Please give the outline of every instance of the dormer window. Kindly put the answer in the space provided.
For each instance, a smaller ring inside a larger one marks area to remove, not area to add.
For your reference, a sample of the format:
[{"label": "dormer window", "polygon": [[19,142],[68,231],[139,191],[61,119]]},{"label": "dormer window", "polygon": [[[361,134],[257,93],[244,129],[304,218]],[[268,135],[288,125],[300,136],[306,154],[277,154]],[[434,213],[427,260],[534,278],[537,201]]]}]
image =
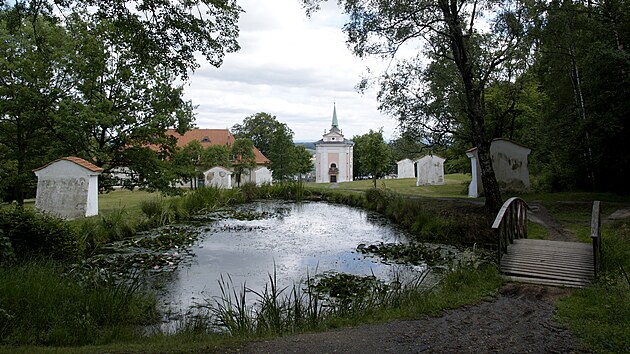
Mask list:
[{"label": "dormer window", "polygon": [[208,136],[204,136],[201,140],[201,142],[210,142],[210,140]]}]

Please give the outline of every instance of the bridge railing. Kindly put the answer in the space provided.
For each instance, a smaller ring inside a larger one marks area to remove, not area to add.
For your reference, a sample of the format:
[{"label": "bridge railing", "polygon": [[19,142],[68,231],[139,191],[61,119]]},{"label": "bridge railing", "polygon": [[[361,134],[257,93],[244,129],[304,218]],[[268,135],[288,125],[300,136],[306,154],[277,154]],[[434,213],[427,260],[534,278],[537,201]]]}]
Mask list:
[{"label": "bridge railing", "polygon": [[509,244],[513,243],[515,239],[527,238],[527,204],[520,198],[516,197],[512,197],[505,202],[498,213],[491,228],[496,231],[498,242],[498,263],[500,264],[503,254],[507,253],[507,249]]},{"label": "bridge railing", "polygon": [[594,276],[597,277],[601,266],[601,258],[602,254],[601,241],[601,232],[600,228],[601,220],[601,201],[594,201],[593,206],[592,212],[591,227],[591,235],[593,247],[594,272]]}]

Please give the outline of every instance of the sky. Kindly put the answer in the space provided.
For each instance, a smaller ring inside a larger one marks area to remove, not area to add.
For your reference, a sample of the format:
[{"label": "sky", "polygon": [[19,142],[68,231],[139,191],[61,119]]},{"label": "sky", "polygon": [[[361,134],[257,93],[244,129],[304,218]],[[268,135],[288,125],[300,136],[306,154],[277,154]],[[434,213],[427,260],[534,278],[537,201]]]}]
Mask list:
[{"label": "sky", "polygon": [[322,10],[308,18],[298,0],[238,0],[239,5],[245,10],[240,19],[239,52],[226,54],[222,67],[216,69],[201,59],[201,67],[197,69],[184,89],[184,96],[196,105],[196,125],[200,128],[231,128],[234,124],[242,123],[245,118],[259,112],[269,113],[294,131],[294,141],[315,141],[320,139],[325,130],[330,129],[334,102],[336,105],[339,126],[346,138],[383,128],[385,138],[390,139],[395,135],[396,120],[379,112],[377,108],[376,89],[373,88],[362,94],[355,89],[369,66],[373,73],[380,73],[386,68],[388,63],[375,58],[361,59],[354,56],[345,44],[346,37],[342,30],[345,18],[335,1],[323,5]]}]

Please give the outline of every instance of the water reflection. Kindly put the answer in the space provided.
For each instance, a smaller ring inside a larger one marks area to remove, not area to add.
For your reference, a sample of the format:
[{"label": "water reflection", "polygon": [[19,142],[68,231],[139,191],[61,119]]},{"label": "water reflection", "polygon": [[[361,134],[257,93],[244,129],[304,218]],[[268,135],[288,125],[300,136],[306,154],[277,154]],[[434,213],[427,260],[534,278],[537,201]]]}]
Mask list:
[{"label": "water reflection", "polygon": [[405,277],[423,270],[423,266],[388,265],[379,263],[378,259],[355,251],[357,245],[384,242],[407,242],[406,234],[389,223],[379,215],[345,206],[316,202],[298,204],[266,201],[240,207],[235,214],[239,219],[233,217],[199,226],[202,231],[201,241],[192,249],[196,256],[189,265],[181,265],[167,287],[162,301],[175,309],[184,310],[202,299],[220,295],[218,279],[229,274],[237,290],[243,284],[256,291],[261,291],[269,280],[269,275],[275,272],[279,287],[290,286],[303,280],[306,276],[332,271],[361,275],[374,275],[381,279],[388,280],[398,277]]}]

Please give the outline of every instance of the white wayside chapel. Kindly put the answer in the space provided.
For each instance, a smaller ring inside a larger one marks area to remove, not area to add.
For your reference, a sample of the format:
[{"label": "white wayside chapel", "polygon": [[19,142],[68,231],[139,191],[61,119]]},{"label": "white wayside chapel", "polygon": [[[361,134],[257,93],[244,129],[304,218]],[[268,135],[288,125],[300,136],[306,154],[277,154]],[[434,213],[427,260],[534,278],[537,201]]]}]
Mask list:
[{"label": "white wayside chapel", "polygon": [[341,130],[339,129],[336,111],[336,106],[334,106],[333,111],[332,125],[330,131],[324,133],[323,138],[315,143],[316,149],[316,183],[332,183],[353,181],[353,150],[354,142],[344,138]]},{"label": "white wayside chapel", "polygon": [[54,161],[33,171],[38,179],[36,195],[36,209],[70,220],[90,216],[98,215],[98,175],[102,173],[103,169],[83,159],[71,156],[62,158]]}]

